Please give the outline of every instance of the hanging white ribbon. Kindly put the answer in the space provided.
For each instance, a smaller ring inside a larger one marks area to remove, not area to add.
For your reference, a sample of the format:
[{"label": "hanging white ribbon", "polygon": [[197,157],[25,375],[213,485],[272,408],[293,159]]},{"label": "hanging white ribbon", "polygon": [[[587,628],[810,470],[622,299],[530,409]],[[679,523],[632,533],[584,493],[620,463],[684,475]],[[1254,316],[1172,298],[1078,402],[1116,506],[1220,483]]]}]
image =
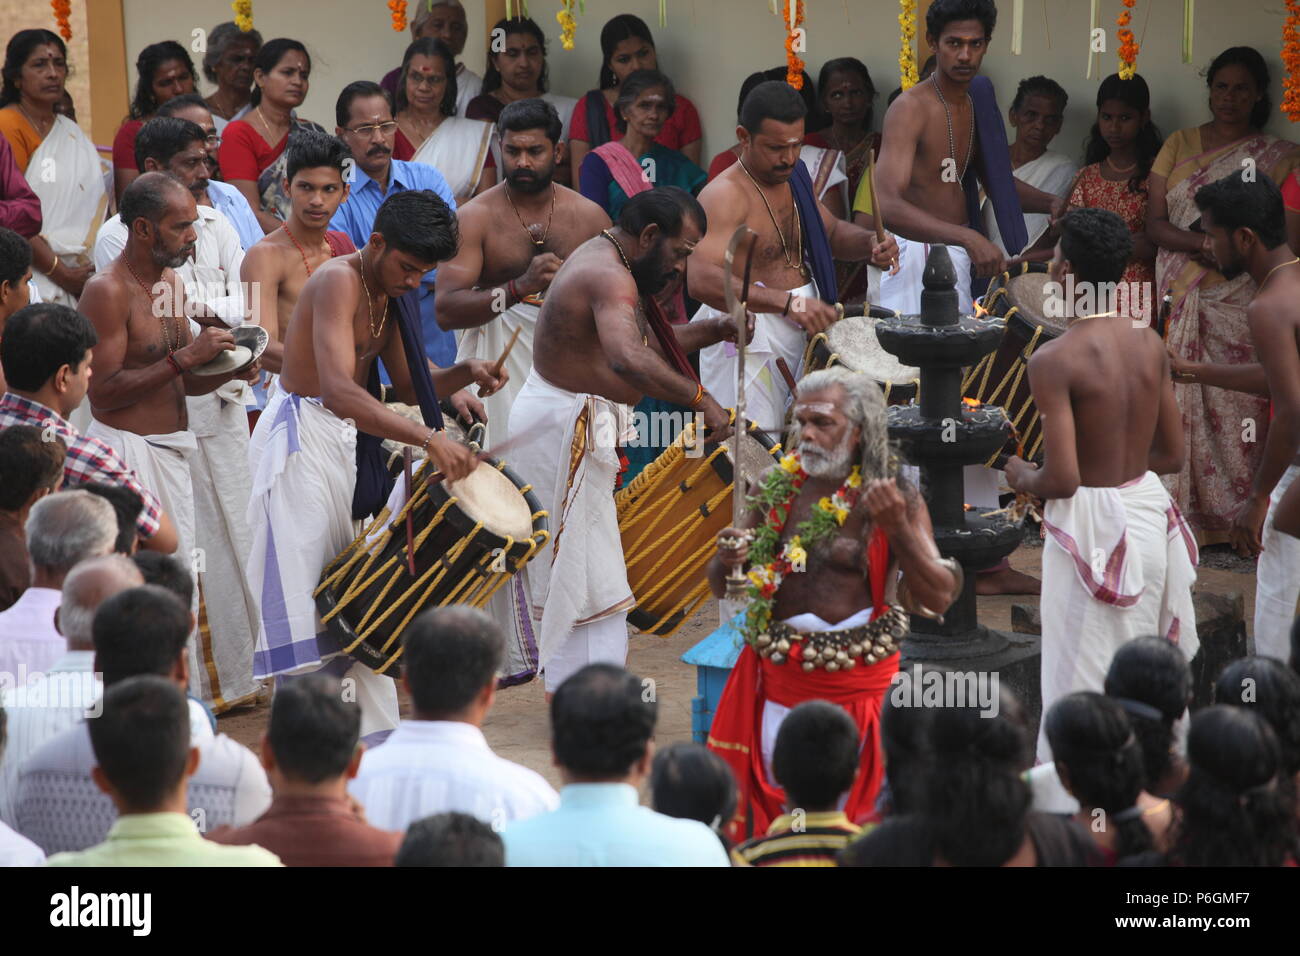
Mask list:
[{"label": "hanging white ribbon", "polygon": [[1012,55],[1021,55],[1024,23],[1024,0],[1013,0],[1012,11],[1011,42],[1011,47],[1010,51]]},{"label": "hanging white ribbon", "polygon": [[1093,51],[1092,38],[1099,25],[1099,0],[1090,0],[1090,23],[1087,41],[1088,54],[1086,75],[1087,79],[1093,79],[1094,67],[1098,54]]},{"label": "hanging white ribbon", "polygon": [[1184,0],[1184,14],[1182,48],[1182,62],[1189,65],[1192,61],[1193,51],[1194,17],[1195,0]]}]

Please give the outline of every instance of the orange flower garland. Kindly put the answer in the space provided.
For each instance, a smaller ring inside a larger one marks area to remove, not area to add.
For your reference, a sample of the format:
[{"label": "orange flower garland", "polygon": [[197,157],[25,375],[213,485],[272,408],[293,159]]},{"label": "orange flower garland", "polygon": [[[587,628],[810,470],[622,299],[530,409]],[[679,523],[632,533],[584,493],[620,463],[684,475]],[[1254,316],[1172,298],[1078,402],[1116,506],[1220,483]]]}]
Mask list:
[{"label": "orange flower garland", "polygon": [[407,4],[406,0],[388,0],[387,6],[391,10],[392,30],[399,32],[406,30],[407,22],[406,14]]},{"label": "orange flower garland", "polygon": [[1136,72],[1136,59],[1140,49],[1136,41],[1134,33],[1128,28],[1132,20],[1131,9],[1135,6],[1136,0],[1121,0],[1125,8],[1118,17],[1116,22],[1120,28],[1117,32],[1117,36],[1120,41],[1118,75],[1125,80],[1132,79]]},{"label": "orange flower garland", "polygon": [[54,13],[59,33],[65,41],[73,38],[69,20],[71,9],[70,0],[51,0],[51,7]]},{"label": "orange flower garland", "polygon": [[[802,89],[803,83],[803,72],[805,64],[796,51],[795,44],[798,37],[798,31],[804,20],[805,10],[803,0],[785,0],[783,11],[783,15],[787,30],[787,37],[785,41],[785,46],[787,62],[787,82],[796,89]],[[791,17],[791,2],[795,2],[795,9],[793,21]]]},{"label": "orange flower garland", "polygon": [[1282,59],[1287,69],[1287,74],[1283,82],[1284,93],[1281,105],[1281,109],[1288,117],[1291,122],[1300,122],[1300,0],[1286,0],[1287,15],[1283,31]]}]

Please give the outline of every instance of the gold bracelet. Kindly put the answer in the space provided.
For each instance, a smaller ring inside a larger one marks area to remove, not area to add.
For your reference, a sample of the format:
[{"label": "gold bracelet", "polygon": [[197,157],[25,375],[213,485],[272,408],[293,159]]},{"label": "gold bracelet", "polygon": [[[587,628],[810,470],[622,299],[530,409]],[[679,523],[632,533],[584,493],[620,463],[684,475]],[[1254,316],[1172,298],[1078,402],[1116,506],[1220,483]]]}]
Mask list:
[{"label": "gold bracelet", "polygon": [[55,254],[53,262],[51,266],[46,275],[52,275],[54,271],[56,271],[59,265],[60,261],[60,257]]}]

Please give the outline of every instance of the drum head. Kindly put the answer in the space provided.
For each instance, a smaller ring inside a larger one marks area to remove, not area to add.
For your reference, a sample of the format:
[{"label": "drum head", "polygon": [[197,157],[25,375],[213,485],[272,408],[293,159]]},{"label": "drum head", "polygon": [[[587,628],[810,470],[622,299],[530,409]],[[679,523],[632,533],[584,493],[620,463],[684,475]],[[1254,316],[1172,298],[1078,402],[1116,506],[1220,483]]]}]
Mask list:
[{"label": "drum head", "polygon": [[826,332],[828,347],[839,356],[839,363],[855,371],[862,372],[880,383],[893,382],[898,383],[911,382],[919,377],[919,369],[901,364],[896,357],[882,349],[876,334],[876,327],[881,319],[871,316],[846,317],[831,326]]},{"label": "drum head", "polygon": [[502,538],[510,537],[518,541],[528,538],[533,530],[531,511],[524,497],[512,481],[491,464],[482,461],[465,479],[450,484],[448,490],[458,498],[458,506],[476,521],[481,521],[486,530]]},{"label": "drum head", "polygon": [[[1011,277],[1006,284],[1006,296],[1012,306],[1032,325],[1042,325],[1055,336],[1065,330],[1065,319],[1056,317],[1064,314],[1064,304],[1059,295],[1059,287],[1047,272],[1034,271]],[[1054,300],[1049,306],[1049,300]]]}]

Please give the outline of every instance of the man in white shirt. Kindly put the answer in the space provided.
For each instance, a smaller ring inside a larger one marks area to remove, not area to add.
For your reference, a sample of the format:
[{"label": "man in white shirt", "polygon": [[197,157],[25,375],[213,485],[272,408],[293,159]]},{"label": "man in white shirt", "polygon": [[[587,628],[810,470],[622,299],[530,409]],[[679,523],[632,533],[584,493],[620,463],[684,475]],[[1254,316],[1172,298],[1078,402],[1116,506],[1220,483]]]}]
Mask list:
[{"label": "man in white shirt", "polygon": [[[252,486],[247,464],[249,433],[246,406],[255,403],[249,383],[235,378],[209,394],[186,397],[189,427],[197,442],[197,453],[189,458],[195,514],[195,546],[204,559],[194,565],[200,593],[200,618],[211,638],[196,642],[192,670],[197,682],[192,690],[219,712],[252,696],[258,688],[252,677],[252,655],[256,624],[255,599],[246,586],[246,560],[252,546],[245,517]],[[213,208],[208,197],[207,135],[198,124],[176,117],[157,117],[143,125],[134,144],[140,172],[163,171],[177,179],[194,194],[198,218],[194,225],[197,238],[193,257],[176,270],[185,285],[186,298],[200,314],[190,320],[192,334],[199,335],[201,325],[235,328],[245,324],[245,298],[240,277],[244,253],[238,233],[222,213]],[[124,250],[128,232],[117,215],[101,226],[93,251],[97,270],[106,269]],[[220,613],[206,614],[208,608],[221,608]]]},{"label": "man in white shirt", "polygon": [[57,614],[57,627],[67,642],[67,652],[44,673],[32,679],[24,687],[0,688],[0,702],[8,713],[8,742],[0,768],[0,821],[14,825],[13,803],[20,764],[47,740],[93,714],[103,691],[102,682],[94,672],[93,617],[100,604],[119,592],[145,584],[137,565],[124,555],[110,554],[81,562],[66,577]]},{"label": "man in white shirt", "polygon": [[437,813],[456,811],[470,814],[498,829],[506,824],[555,809],[559,802],[555,791],[538,773],[493,754],[480,728],[495,696],[496,677],[504,652],[504,637],[494,621],[482,611],[460,605],[426,611],[413,621],[403,636],[402,683],[410,694],[415,717],[403,721],[383,745],[366,752],[348,791],[364,806],[367,822],[382,829],[402,831],[412,822]]},{"label": "man in white shirt", "polygon": [[[112,802],[95,784],[90,771],[97,765],[86,720],[49,739],[20,766],[15,813],[17,830],[47,853],[87,849],[104,841],[118,814]],[[192,616],[173,594],[155,585],[126,590],[105,601],[95,615],[92,627],[96,670],[102,673],[106,688],[135,675],[150,674],[167,677],[183,690],[189,684],[187,647]],[[254,753],[223,734],[214,735],[197,702],[191,702],[190,739],[199,752],[199,768],[189,780],[188,801],[190,816],[201,832],[223,825],[242,826],[254,821],[270,805],[271,791],[264,771]]]},{"label": "man in white shirt", "polygon": [[[35,844],[12,829],[5,822],[0,822],[0,868],[38,866],[44,862],[45,854]],[[0,705],[0,773],[6,765],[4,761],[6,738],[7,712]]]},{"label": "man in white shirt", "polygon": [[60,591],[69,572],[81,561],[112,552],[117,536],[116,512],[108,501],[85,491],[74,490],[54,493],[36,501],[26,522],[27,547],[32,567],[32,584],[11,607],[0,613],[0,680],[12,686],[22,686],[33,675],[44,672],[65,654],[68,644],[56,627],[55,618],[61,598]]}]

